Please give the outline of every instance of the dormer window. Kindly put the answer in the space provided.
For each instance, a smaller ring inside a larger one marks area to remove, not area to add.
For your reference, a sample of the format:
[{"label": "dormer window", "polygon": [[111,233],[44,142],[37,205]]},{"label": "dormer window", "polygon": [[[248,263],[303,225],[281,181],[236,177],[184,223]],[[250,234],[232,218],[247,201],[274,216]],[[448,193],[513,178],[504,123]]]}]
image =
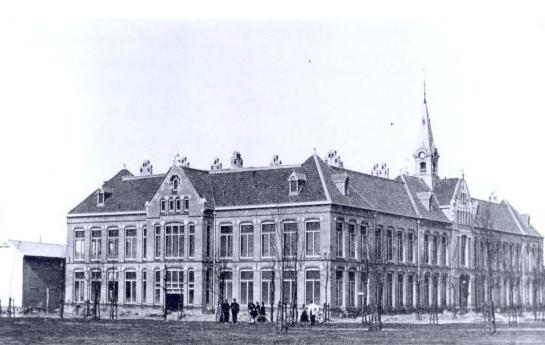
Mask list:
[{"label": "dormer window", "polygon": [[349,178],[347,174],[345,173],[340,173],[338,174],[334,174],[332,175],[332,179],[340,193],[343,195],[348,195],[349,191]]},{"label": "dormer window", "polygon": [[294,196],[299,195],[306,181],[306,176],[302,173],[298,173],[294,171],[290,176],[288,179],[289,190],[289,194],[290,196]]},{"label": "dormer window", "polygon": [[97,206],[104,206],[105,196],[105,194],[102,188],[101,188],[97,190]]},{"label": "dormer window", "polygon": [[170,180],[170,183],[172,188],[172,192],[174,193],[178,192],[179,187],[180,183],[180,180],[178,176],[177,175],[173,175]]}]

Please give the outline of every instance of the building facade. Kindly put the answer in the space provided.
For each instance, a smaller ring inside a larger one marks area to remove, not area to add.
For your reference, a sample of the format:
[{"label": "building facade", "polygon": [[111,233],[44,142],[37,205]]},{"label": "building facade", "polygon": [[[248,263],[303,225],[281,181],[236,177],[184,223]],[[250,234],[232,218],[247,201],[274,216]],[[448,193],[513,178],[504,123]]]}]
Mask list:
[{"label": "building facade", "polygon": [[324,161],[315,153],[301,164],[283,165],[275,155],[268,167],[244,168],[241,154],[234,152],[230,167],[225,169],[217,158],[208,171],[190,168],[186,158],[175,156],[172,167],[165,173],[154,175],[149,161],[144,162],[137,177],[124,168],[87,197],[67,215],[66,304],[73,305],[97,298],[104,304],[113,299],[124,307],[175,308],[181,304],[198,309],[213,309],[219,300],[236,298],[243,306],[253,300],[269,305],[282,300],[299,305],[329,303],[333,308],[348,309],[379,303],[386,311],[403,312],[434,305],[444,308],[480,308],[491,292],[497,305],[532,305],[541,300],[542,238],[530,223],[530,217],[519,213],[506,201],[472,199],[465,178],[438,178],[439,154],[433,139],[427,105],[425,99],[420,136],[414,154],[415,172],[390,179],[382,168],[376,176],[346,169],[337,153],[331,150]]}]

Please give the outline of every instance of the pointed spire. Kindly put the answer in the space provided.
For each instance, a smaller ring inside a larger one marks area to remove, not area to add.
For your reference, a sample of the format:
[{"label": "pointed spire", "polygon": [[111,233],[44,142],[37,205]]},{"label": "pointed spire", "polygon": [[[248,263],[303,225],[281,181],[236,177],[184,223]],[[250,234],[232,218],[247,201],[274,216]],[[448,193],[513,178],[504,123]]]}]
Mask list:
[{"label": "pointed spire", "polygon": [[428,149],[430,154],[434,154],[435,148],[431,126],[429,114],[427,105],[426,90],[426,81],[424,75],[423,86],[423,104],[422,117],[421,128],[420,132],[419,145],[423,145],[427,149]]}]

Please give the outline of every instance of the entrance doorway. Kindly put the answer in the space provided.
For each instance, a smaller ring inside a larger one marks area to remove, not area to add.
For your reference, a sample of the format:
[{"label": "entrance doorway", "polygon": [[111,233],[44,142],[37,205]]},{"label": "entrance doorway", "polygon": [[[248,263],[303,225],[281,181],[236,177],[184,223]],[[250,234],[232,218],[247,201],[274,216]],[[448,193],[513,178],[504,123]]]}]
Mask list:
[{"label": "entrance doorway", "polygon": [[462,274],[459,278],[459,303],[461,308],[463,309],[467,309],[468,305],[469,287],[469,281],[470,277],[466,274]]},{"label": "entrance doorway", "polygon": [[183,300],[183,295],[178,293],[167,293],[166,296],[166,305],[167,311],[177,311],[183,309],[183,304],[182,306]]}]

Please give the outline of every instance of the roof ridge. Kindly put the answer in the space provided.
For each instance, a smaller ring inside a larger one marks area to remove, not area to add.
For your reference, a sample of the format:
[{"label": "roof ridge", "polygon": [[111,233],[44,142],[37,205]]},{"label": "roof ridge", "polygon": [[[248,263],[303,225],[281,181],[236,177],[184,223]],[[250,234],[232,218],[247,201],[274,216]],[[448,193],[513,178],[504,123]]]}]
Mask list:
[{"label": "roof ridge", "polygon": [[355,174],[362,175],[373,178],[387,180],[392,181],[398,183],[403,183],[387,177],[378,176],[371,174],[358,171],[350,169],[344,168],[334,167],[330,167],[330,169],[334,170],[336,169],[343,170],[346,172],[354,173]]},{"label": "roof ridge", "polygon": [[322,169],[321,168],[320,159],[314,152],[313,156],[318,173],[319,174],[320,180],[326,196],[326,200],[329,202],[331,202],[331,197],[329,191],[325,182],[325,180]]},{"label": "roof ridge", "polygon": [[303,165],[299,164],[292,164],[288,165],[269,166],[257,167],[251,167],[227,169],[211,170],[210,171],[206,170],[202,170],[202,171],[207,172],[211,174],[232,173],[250,171],[254,171],[273,170],[288,169],[299,168]]}]

